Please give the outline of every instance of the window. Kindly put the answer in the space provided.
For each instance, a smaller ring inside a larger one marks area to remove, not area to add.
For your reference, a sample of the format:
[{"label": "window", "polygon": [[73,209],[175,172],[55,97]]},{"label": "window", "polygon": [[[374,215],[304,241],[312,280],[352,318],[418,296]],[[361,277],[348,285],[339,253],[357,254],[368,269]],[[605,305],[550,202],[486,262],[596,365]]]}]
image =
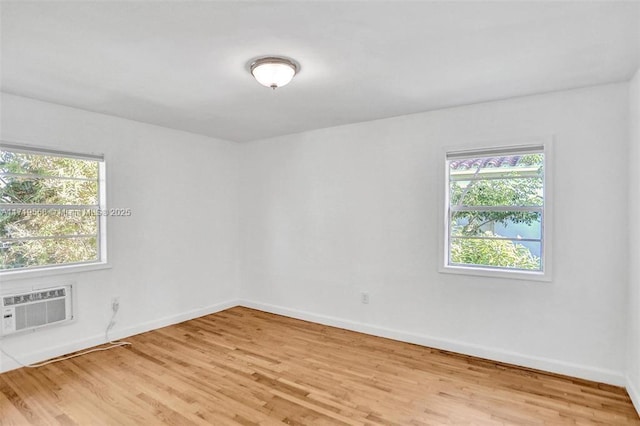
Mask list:
[{"label": "window", "polygon": [[102,156],[88,155],[2,144],[0,148],[0,272],[19,271],[58,266],[103,263],[106,259],[105,229],[104,204],[104,162]]},{"label": "window", "polygon": [[545,168],[546,163],[545,144],[538,145],[466,151],[448,152],[446,156],[446,194],[445,251],[444,271],[519,278],[548,279],[548,227],[545,222],[549,201],[546,191]]}]

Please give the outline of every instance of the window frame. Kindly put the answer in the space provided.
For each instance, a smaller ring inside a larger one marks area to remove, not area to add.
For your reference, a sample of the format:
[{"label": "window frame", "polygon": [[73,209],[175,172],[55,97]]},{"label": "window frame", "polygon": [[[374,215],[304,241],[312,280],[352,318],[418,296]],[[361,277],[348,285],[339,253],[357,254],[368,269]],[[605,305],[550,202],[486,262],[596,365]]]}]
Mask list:
[{"label": "window frame", "polygon": [[[438,271],[441,273],[535,281],[552,281],[552,273],[553,181],[553,136],[549,136],[515,141],[506,141],[444,148],[440,163],[441,167],[441,202],[439,250],[439,266]],[[464,157],[499,155],[509,155],[509,151],[521,151],[537,149],[544,154],[544,163],[543,186],[544,201],[542,209],[541,236],[541,255],[542,271],[531,271],[476,265],[449,265],[450,244],[449,237],[450,200],[449,173],[448,162],[451,156]]]},{"label": "window frame", "polygon": [[[33,278],[111,268],[107,256],[107,214],[97,214],[97,259],[89,261],[17,268],[13,269],[0,270],[0,278],[4,281],[18,279]],[[104,154],[90,153],[84,153],[76,151],[69,151],[18,143],[9,142],[5,140],[0,140],[0,149],[13,152],[41,155],[46,155],[90,161],[96,161],[98,165],[97,193],[98,199],[97,210],[107,212],[107,190],[106,186],[107,174],[107,168]]]}]

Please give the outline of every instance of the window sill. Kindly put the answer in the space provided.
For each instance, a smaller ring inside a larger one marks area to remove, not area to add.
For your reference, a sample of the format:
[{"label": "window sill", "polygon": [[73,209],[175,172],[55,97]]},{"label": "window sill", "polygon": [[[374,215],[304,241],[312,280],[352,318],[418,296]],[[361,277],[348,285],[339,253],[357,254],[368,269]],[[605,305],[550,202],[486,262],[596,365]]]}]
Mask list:
[{"label": "window sill", "polygon": [[69,265],[50,267],[46,267],[34,269],[9,271],[0,272],[0,279],[3,281],[8,281],[53,276],[76,273],[108,269],[111,269],[111,264],[104,262],[100,262],[96,263]]},{"label": "window sill", "polygon": [[464,266],[442,266],[439,270],[440,273],[447,273],[451,274],[486,277],[494,278],[536,281],[550,282],[551,278],[550,273],[538,272],[516,271],[503,270],[483,268]]}]

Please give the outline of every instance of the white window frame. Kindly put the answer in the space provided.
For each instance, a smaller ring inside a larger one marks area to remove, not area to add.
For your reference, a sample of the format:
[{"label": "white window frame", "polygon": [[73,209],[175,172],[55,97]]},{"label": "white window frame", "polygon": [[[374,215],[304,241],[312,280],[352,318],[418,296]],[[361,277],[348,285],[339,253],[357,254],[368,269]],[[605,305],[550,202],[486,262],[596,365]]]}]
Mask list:
[{"label": "white window frame", "polygon": [[[533,138],[516,142],[507,142],[487,143],[470,146],[444,148],[441,162],[442,168],[442,180],[441,184],[442,192],[439,247],[439,272],[443,273],[467,275],[496,278],[502,278],[537,281],[552,281],[552,234],[553,220],[552,216],[553,208],[553,137],[545,137],[543,138]],[[479,157],[495,155],[513,155],[533,150],[538,148],[544,155],[544,164],[543,185],[544,203],[542,212],[541,235],[541,253],[542,271],[534,271],[516,270],[487,266],[449,265],[449,211],[450,207],[449,192],[449,175],[448,160],[455,156],[460,158],[477,156]]]},{"label": "white window frame", "polygon": [[[73,273],[111,268],[107,260],[107,214],[98,214],[98,255],[96,261],[37,266],[4,270],[0,270],[0,279],[4,281],[19,279],[33,278]],[[43,147],[0,141],[0,149],[8,151],[41,155],[47,155],[93,161],[97,161],[99,166],[98,185],[98,210],[103,213],[107,212],[106,185],[106,162],[103,154],[91,154],[67,151]]]}]

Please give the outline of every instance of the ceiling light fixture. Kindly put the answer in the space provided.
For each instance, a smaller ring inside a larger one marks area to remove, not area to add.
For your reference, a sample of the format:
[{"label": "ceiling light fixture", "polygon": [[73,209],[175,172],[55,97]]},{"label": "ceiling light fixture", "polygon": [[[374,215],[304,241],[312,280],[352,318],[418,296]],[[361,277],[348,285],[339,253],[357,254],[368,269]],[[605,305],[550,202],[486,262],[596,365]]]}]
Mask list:
[{"label": "ceiling light fixture", "polygon": [[299,68],[297,64],[291,60],[280,57],[264,57],[254,61],[250,67],[251,73],[258,82],[264,86],[274,89],[281,87],[289,83],[297,72]]}]

